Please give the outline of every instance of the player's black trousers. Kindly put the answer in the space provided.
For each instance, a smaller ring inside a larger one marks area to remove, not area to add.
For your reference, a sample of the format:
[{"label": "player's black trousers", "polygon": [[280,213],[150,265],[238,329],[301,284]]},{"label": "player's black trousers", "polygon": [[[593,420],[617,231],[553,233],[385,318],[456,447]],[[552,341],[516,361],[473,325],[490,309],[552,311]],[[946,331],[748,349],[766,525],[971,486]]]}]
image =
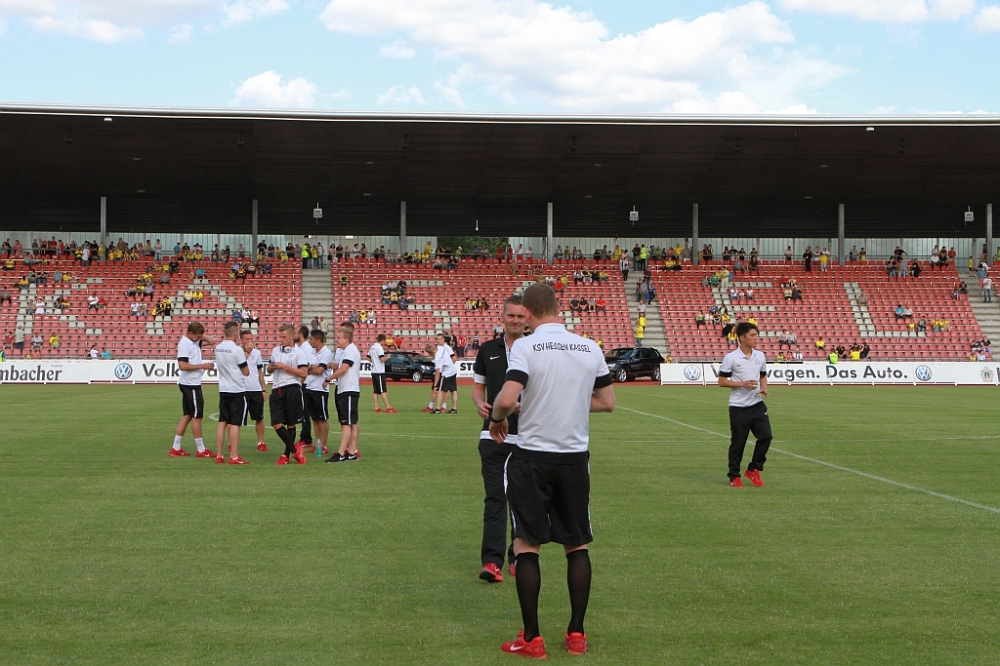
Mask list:
[{"label": "player's black trousers", "polygon": [[757,441],[754,449],[753,456],[748,468],[752,470],[762,470],[766,459],[766,455],[772,440],[772,434],[765,403],[761,402],[749,407],[729,407],[731,431],[731,444],[729,450],[729,468],[728,475],[730,479],[740,478],[741,466],[748,435],[752,432]]},{"label": "player's black trousers", "polygon": [[312,444],[311,427],[311,419],[309,414],[305,414],[301,426],[301,433],[300,440],[305,442],[308,444]]},{"label": "player's black trousers", "polygon": [[506,550],[508,563],[514,560],[513,545],[507,541],[507,504],[504,477],[504,467],[512,447],[506,444],[498,444],[490,439],[480,439],[479,450],[481,458],[481,468],[485,492],[483,522],[483,533],[481,555],[482,565],[491,562],[502,568]]}]

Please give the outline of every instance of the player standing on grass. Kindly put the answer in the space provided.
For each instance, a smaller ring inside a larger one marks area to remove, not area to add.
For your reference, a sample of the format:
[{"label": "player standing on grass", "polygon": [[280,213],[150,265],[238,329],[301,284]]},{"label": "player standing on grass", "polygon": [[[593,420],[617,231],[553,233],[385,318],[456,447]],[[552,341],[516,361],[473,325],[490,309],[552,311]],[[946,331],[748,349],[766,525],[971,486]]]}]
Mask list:
[{"label": "player standing on grass", "polygon": [[202,392],[202,371],[214,369],[214,363],[203,363],[201,346],[203,342],[213,346],[216,341],[204,334],[204,326],[198,322],[190,322],[186,334],[179,339],[177,356],[179,372],[179,387],[182,394],[182,404],[183,414],[177,426],[173,445],[169,453],[170,457],[187,457],[191,455],[182,449],[182,441],[189,422],[198,452],[195,457],[214,458],[214,454],[204,446],[202,428],[202,420],[204,413],[204,400]]},{"label": "player standing on grass", "polygon": [[337,380],[337,391],[336,402],[338,417],[342,430],[340,448],[326,462],[354,461],[358,459],[358,436],[359,428],[358,421],[360,390],[360,365],[361,359],[359,351],[353,343],[353,328],[341,325],[336,335],[336,346],[343,351],[338,369],[331,375],[330,380]]},{"label": "player standing on grass", "polygon": [[308,362],[303,351],[294,345],[295,328],[290,325],[284,325],[279,328],[280,345],[273,349],[267,370],[273,377],[273,384],[269,404],[272,426],[285,446],[284,452],[277,461],[276,465],[288,465],[291,458],[301,465],[307,464],[301,444],[297,444],[295,438],[296,425],[303,420],[304,405],[301,380],[307,375]]},{"label": "player standing on grass", "polygon": [[[295,336],[295,346],[301,350],[307,359],[311,359],[313,354],[313,350],[310,344],[310,331],[307,326],[301,325],[296,329]],[[309,416],[308,411],[304,411],[300,438],[297,443],[302,446],[305,451],[311,452],[314,450],[313,443],[311,423]]]},{"label": "player standing on grass", "polygon": [[385,352],[382,344],[386,339],[385,334],[378,334],[376,343],[373,344],[368,353],[372,366],[371,375],[373,390],[374,410],[376,414],[382,411],[379,406],[379,397],[384,403],[386,408],[385,413],[398,413],[395,409],[390,406],[387,395],[385,368],[385,363],[391,356]]},{"label": "player standing on grass", "polygon": [[744,475],[755,486],[761,488],[764,484],[760,476],[772,438],[772,434],[766,407],[762,398],[768,396],[765,354],[755,349],[758,339],[758,329],[756,325],[742,321],[735,329],[739,347],[725,356],[719,370],[718,386],[732,389],[729,398],[729,409],[731,433],[728,477],[732,487],[744,487],[739,475],[748,435],[752,432],[757,439],[752,459]]},{"label": "player standing on grass", "polygon": [[458,370],[455,362],[457,357],[446,340],[445,335],[439,333],[436,337],[438,346],[434,357],[435,365],[438,376],[438,391],[434,409],[432,413],[437,414],[444,413],[444,406],[447,400],[446,394],[450,394],[452,408],[448,413],[457,415],[457,378]]},{"label": "player standing on grass", "polygon": [[329,384],[327,380],[332,371],[333,355],[325,343],[326,337],[324,332],[320,330],[315,330],[310,333],[309,342],[312,353],[305,382],[305,395],[307,416],[314,422],[314,431],[316,435],[316,445],[324,452],[328,451],[327,446],[329,427],[328,418]]},{"label": "player standing on grass", "polygon": [[507,547],[507,503],[504,485],[504,467],[513,447],[518,442],[517,413],[512,413],[508,418],[508,431],[504,444],[497,444],[491,438],[489,421],[492,405],[504,385],[512,345],[524,335],[525,313],[520,296],[512,296],[504,301],[501,320],[505,334],[481,345],[474,363],[473,401],[484,423],[480,434],[479,449],[485,494],[480,578],[489,582],[501,582],[505,551],[511,576],[517,577],[513,546]]},{"label": "player standing on grass", "polygon": [[252,332],[244,329],[241,333],[241,346],[246,354],[249,372],[244,381],[247,401],[249,418],[255,422],[255,428],[258,441],[256,449],[266,453],[268,450],[265,442],[264,409],[264,402],[267,398],[266,383],[264,376],[262,355],[255,345]]},{"label": "player standing on grass", "polygon": [[247,464],[238,454],[240,428],[245,425],[248,407],[245,381],[250,372],[244,351],[237,343],[240,324],[232,321],[224,324],[224,340],[215,347],[215,355],[219,381],[219,422],[216,435],[217,453],[216,460],[219,465],[226,462],[224,452],[226,437],[228,433],[230,455],[228,463],[232,465],[240,465]]},{"label": "player standing on grass", "polygon": [[559,305],[553,288],[540,282],[526,288],[522,297],[526,322],[533,332],[530,337],[518,339],[512,347],[505,382],[490,415],[490,435],[497,444],[504,443],[510,429],[507,417],[515,411],[520,395],[519,442],[513,447],[505,467],[507,496],[513,526],[517,589],[524,629],[514,641],[502,644],[502,651],[537,658],[546,657],[544,642],[539,630],[537,609],[541,582],[538,554],[542,543],[561,543],[566,554],[571,616],[563,644],[570,654],[584,654],[588,650],[584,624],[591,586],[591,565],[587,544],[593,540],[590,521],[589,412],[611,412],[616,405],[611,376],[597,342],[568,332],[559,317]]},{"label": "player standing on grass", "polygon": [[[432,378],[431,389],[431,397],[427,407],[421,410],[423,412],[433,412],[439,387],[440,374],[437,370],[435,362],[435,373]],[[425,355],[434,360],[436,353],[436,348],[431,344],[426,344],[424,349]]]}]

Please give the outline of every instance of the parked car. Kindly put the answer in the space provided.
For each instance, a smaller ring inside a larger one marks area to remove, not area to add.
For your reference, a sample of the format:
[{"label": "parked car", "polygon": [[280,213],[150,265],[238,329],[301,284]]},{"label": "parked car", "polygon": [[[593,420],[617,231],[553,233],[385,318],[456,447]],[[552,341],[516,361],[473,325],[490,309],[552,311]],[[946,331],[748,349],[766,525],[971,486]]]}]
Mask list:
[{"label": "parked car", "polygon": [[386,376],[397,381],[404,378],[410,379],[414,382],[418,383],[426,379],[433,381],[434,375],[434,363],[432,359],[424,355],[414,352],[392,352],[385,364]]},{"label": "parked car", "polygon": [[658,382],[660,378],[660,364],[665,361],[657,349],[650,347],[633,347],[631,348],[618,348],[610,350],[605,353],[605,359],[613,379],[618,382],[630,381],[638,377],[649,377]]}]

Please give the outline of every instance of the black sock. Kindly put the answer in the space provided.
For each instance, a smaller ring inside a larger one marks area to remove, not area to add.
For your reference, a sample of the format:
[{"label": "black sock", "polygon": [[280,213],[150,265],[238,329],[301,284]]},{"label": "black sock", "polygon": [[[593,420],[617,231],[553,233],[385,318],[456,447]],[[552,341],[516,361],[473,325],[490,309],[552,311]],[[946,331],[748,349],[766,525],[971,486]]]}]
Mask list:
[{"label": "black sock", "polygon": [[279,437],[285,445],[285,451],[284,455],[290,455],[294,450],[294,431],[289,431],[285,425],[275,430]]},{"label": "black sock", "polygon": [[[588,550],[582,549],[567,554],[567,583],[569,591],[571,607],[571,619],[566,633],[584,633],[584,620],[588,604],[591,585],[592,571]],[[518,578],[520,575],[520,569],[517,570]]]},{"label": "black sock", "polygon": [[537,618],[538,602],[541,583],[541,579],[538,556],[536,553],[520,553],[516,559],[516,586],[522,615],[524,636],[524,641],[530,641],[540,634]]}]

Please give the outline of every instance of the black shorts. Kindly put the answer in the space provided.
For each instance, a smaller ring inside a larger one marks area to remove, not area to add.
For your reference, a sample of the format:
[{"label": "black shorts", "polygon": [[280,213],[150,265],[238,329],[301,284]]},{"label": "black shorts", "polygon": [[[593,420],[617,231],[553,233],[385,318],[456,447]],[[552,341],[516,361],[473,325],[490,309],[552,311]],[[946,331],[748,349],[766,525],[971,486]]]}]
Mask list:
[{"label": "black shorts", "polygon": [[358,405],[360,396],[360,392],[337,393],[336,402],[339,423],[342,425],[356,425],[359,421],[359,410]]},{"label": "black shorts", "polygon": [[237,425],[241,426],[246,425],[246,420],[248,408],[248,403],[246,393],[219,393],[219,423],[223,422],[232,425]]},{"label": "black shorts", "polygon": [[273,389],[269,399],[269,405],[272,425],[287,424],[296,424],[302,422],[304,411],[304,403],[301,385],[297,384],[292,384]]},{"label": "black shorts", "polygon": [[321,421],[329,420],[328,404],[329,396],[328,392],[313,390],[305,390],[304,394],[306,409],[306,413],[311,419]]},{"label": "black shorts", "polygon": [[202,392],[202,387],[199,385],[190,385],[178,384],[182,395],[182,403],[183,415],[198,419],[204,418],[204,400]]},{"label": "black shorts", "polygon": [[264,420],[264,400],[262,391],[249,391],[245,393],[247,401],[249,418],[255,422]]},{"label": "black shorts", "polygon": [[[506,461],[504,478],[514,537],[520,537],[533,544],[558,543],[569,546],[578,546],[593,542],[589,506],[589,493],[590,489],[589,464],[585,456],[581,462],[561,463],[538,462],[523,458],[523,452],[515,451]],[[574,460],[579,459],[575,454],[571,454]]]},{"label": "black shorts", "polygon": [[439,391],[446,392],[457,392],[457,375],[449,377],[442,377],[440,384]]},{"label": "black shorts", "polygon": [[373,390],[374,394],[383,394],[387,392],[386,387],[386,377],[385,373],[374,373],[371,375]]}]

